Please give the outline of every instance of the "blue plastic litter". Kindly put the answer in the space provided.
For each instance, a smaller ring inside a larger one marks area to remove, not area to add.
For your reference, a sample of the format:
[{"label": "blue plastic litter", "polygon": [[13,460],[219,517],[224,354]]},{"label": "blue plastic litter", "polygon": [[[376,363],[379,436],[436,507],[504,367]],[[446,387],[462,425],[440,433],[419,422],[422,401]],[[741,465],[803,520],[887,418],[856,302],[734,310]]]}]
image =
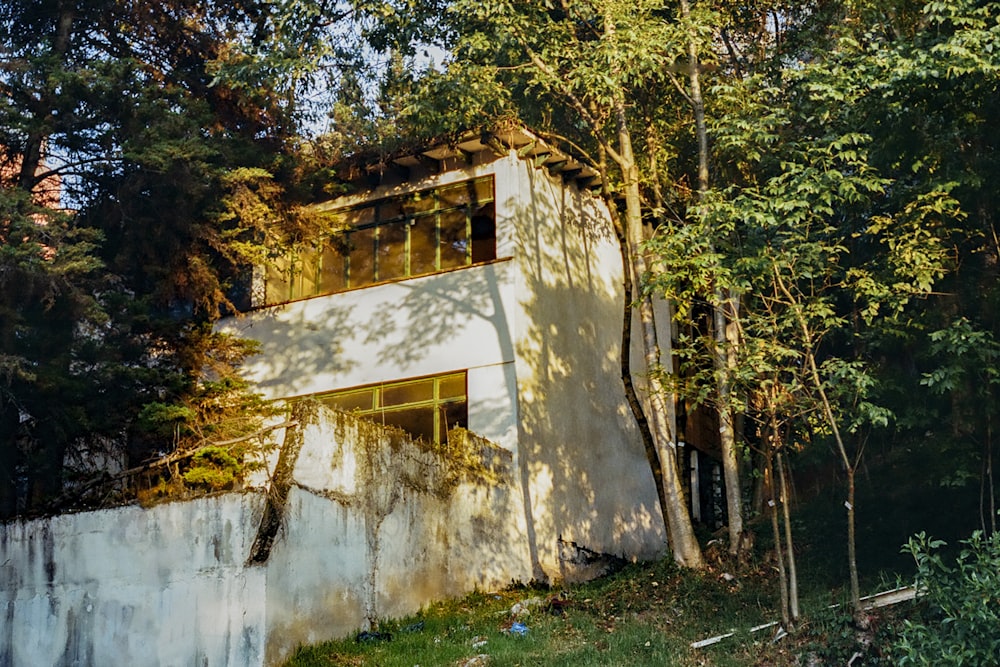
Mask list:
[{"label": "blue plastic litter", "polygon": [[528,632],[528,627],[524,623],[520,622],[513,622],[509,630],[510,634],[520,636],[525,636]]}]

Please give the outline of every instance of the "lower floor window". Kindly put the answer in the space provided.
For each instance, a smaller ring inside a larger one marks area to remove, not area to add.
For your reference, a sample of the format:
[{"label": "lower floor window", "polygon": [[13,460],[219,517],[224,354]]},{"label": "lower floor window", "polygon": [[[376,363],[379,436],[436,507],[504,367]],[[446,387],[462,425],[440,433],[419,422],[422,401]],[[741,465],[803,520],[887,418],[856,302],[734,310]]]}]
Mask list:
[{"label": "lower floor window", "polygon": [[437,444],[446,442],[448,430],[457,427],[466,427],[468,419],[466,371],[457,373],[350,388],[316,396],[320,401],[329,407],[356,414],[376,422],[401,428],[415,437]]}]

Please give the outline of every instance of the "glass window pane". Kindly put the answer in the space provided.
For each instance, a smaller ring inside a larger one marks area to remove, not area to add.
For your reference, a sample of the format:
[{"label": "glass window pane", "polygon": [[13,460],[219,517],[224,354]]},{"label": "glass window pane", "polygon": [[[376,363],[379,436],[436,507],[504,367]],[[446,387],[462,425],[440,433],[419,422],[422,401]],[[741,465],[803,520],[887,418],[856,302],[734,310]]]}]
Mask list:
[{"label": "glass window pane", "polygon": [[388,280],[406,277],[406,251],[407,221],[398,222],[380,226],[378,234],[378,280]]},{"label": "glass window pane", "polygon": [[404,204],[404,209],[408,216],[423,212],[428,212],[434,210],[436,206],[436,198],[432,189],[428,191],[418,192],[408,196]]},{"label": "glass window pane", "polygon": [[375,223],[375,213],[376,209],[374,204],[370,204],[359,208],[352,209],[342,212],[342,223],[344,228],[348,228],[368,225]]},{"label": "glass window pane", "polygon": [[464,397],[466,393],[466,375],[464,373],[441,378],[439,381],[439,399],[445,399],[459,397]]},{"label": "glass window pane", "polygon": [[469,181],[449,186],[443,187],[439,190],[440,209],[446,209],[455,208],[463,206],[472,201],[475,190],[471,181]]},{"label": "glass window pane", "polygon": [[461,401],[462,402],[451,403],[440,407],[440,413],[438,439],[436,442],[442,443],[447,441],[447,432],[452,429],[458,427],[467,428],[468,418],[467,402]]},{"label": "glass window pane", "polygon": [[371,415],[373,421],[402,428],[416,438],[420,437],[429,442],[434,442],[434,409],[432,405],[427,406],[392,410],[379,411]]},{"label": "glass window pane", "polygon": [[480,203],[494,200],[494,182],[492,177],[476,181],[473,183],[475,201]]},{"label": "glass window pane", "polygon": [[496,258],[496,235],[495,212],[494,203],[489,203],[474,211],[471,221],[472,243],[472,263],[490,261]]},{"label": "glass window pane", "polygon": [[431,442],[445,442],[447,430],[459,426],[466,427],[468,416],[466,396],[466,372],[411,381],[406,381],[354,389],[318,396],[319,400],[330,407],[349,412],[357,411],[373,422],[396,426],[409,432],[415,437],[422,437]]},{"label": "glass window pane", "polygon": [[398,219],[405,216],[404,207],[406,201],[403,197],[384,200],[378,204],[379,211],[378,216],[379,223]]},{"label": "glass window pane", "polygon": [[320,279],[319,284],[320,293],[333,293],[347,288],[345,258],[337,239],[324,246],[322,254]]},{"label": "glass window pane", "polygon": [[436,268],[436,250],[437,246],[436,231],[436,216],[421,216],[410,221],[410,275],[418,275],[435,272]]},{"label": "glass window pane", "polygon": [[349,249],[349,286],[356,287],[371,284],[374,280],[374,227],[351,232],[348,236]]},{"label": "glass window pane", "polygon": [[320,397],[321,402],[329,407],[349,412],[356,410],[364,412],[371,412],[374,408],[374,391],[371,387],[367,389],[354,391],[338,394],[328,395]]},{"label": "glass window pane", "polygon": [[426,379],[428,380],[396,385],[389,385],[382,387],[382,400],[381,405],[386,407],[433,400],[433,379]]},{"label": "glass window pane", "polygon": [[440,234],[440,270],[459,266],[463,266],[467,263],[468,243],[466,228],[466,214],[464,208],[439,214]]},{"label": "glass window pane", "polygon": [[302,248],[299,254],[299,260],[296,267],[297,273],[293,295],[294,298],[308,297],[317,294],[318,289],[319,259],[319,252],[314,248]]}]

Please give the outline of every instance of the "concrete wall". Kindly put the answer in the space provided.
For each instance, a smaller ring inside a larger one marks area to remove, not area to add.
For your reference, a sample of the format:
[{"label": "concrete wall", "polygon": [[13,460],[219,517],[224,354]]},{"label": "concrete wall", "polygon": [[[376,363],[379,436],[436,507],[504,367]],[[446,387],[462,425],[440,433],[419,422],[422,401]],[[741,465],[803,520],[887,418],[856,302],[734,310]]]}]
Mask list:
[{"label": "concrete wall", "polygon": [[149,509],[126,507],[0,525],[0,665],[14,667],[63,665],[240,666],[281,664],[299,645],[343,636],[365,625],[368,619],[411,614],[432,600],[530,578],[510,453],[477,440],[471,445],[483,454],[484,470],[494,476],[489,483],[474,469],[459,467],[400,435],[328,410],[318,410],[308,421],[295,461],[292,486],[281,512],[283,520],[268,558],[260,565],[247,565],[266,502],[263,490],[160,505]]},{"label": "concrete wall", "polygon": [[170,503],[147,510],[135,506],[0,525],[0,598],[4,617],[0,627],[0,666],[99,665],[262,665],[265,641],[264,571],[243,567],[263,505],[259,494],[232,494],[182,503]]},{"label": "concrete wall", "polygon": [[498,484],[488,484],[400,434],[389,434],[373,424],[322,410],[299,454],[294,469],[295,483],[288,498],[282,532],[267,562],[267,663],[286,658],[296,646],[346,634],[378,618],[406,616],[435,599],[504,586],[512,580],[527,580],[530,571],[519,517],[523,515],[509,451],[486,445],[488,459],[497,456]]}]

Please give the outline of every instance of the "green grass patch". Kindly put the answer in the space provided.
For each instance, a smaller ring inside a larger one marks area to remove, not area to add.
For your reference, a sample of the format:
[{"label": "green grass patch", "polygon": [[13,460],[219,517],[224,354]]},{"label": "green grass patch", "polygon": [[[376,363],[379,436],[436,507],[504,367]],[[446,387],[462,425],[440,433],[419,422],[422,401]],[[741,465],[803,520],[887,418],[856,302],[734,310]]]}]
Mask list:
[{"label": "green grass patch", "polygon": [[[733,629],[746,628],[775,618],[773,582],[757,569],[728,582],[717,569],[700,574],[679,571],[670,561],[631,565],[616,574],[585,584],[556,588],[516,586],[503,591],[474,593],[462,599],[435,603],[413,616],[381,623],[378,631],[392,636],[389,640],[358,641],[353,637],[300,649],[289,663],[290,667],[328,667],[332,665],[396,667],[459,665],[480,654],[486,654],[490,666],[522,666],[535,665],[577,667],[612,665],[747,665],[756,650],[753,637],[739,636],[704,650],[691,649],[690,642]],[[512,622],[521,622],[529,628],[524,636],[509,633]]]}]

